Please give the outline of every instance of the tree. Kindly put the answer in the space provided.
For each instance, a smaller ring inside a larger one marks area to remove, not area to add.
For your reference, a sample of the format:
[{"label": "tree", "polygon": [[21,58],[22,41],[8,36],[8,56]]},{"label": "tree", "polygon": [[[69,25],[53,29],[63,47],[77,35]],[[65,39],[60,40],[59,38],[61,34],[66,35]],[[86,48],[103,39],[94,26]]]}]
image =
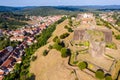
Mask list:
[{"label": "tree", "polygon": [[61,56],[64,58],[68,56],[68,50],[66,48],[62,48],[61,51]]},{"label": "tree", "polygon": [[56,42],[53,46],[53,48],[59,51],[61,50],[62,46],[57,43]]},{"label": "tree", "polygon": [[32,56],[32,59],[30,60],[35,61],[37,58],[37,56]]},{"label": "tree", "polygon": [[74,31],[70,28],[68,28],[68,32],[72,32]]},{"label": "tree", "polygon": [[69,21],[69,25],[72,26],[73,23],[70,17]]},{"label": "tree", "polygon": [[96,78],[101,79],[105,78],[104,77],[104,71],[100,69],[98,69],[95,74]]},{"label": "tree", "polygon": [[43,52],[43,56],[46,56],[47,55],[49,51],[48,50],[44,50]]},{"label": "tree", "polygon": [[68,26],[66,25],[63,27],[66,29],[68,29]]},{"label": "tree", "polygon": [[69,36],[69,33],[65,33],[61,35],[60,38],[63,39]]},{"label": "tree", "polygon": [[106,74],[105,75],[105,80],[112,80],[112,78],[110,74],[108,73]]},{"label": "tree", "polygon": [[120,34],[114,36],[117,38],[115,39],[120,40]]},{"label": "tree", "polygon": [[105,80],[112,80],[112,77],[111,76],[107,76],[106,75]]},{"label": "tree", "polygon": [[54,47],[51,45],[49,45],[48,49],[52,49]]},{"label": "tree", "polygon": [[56,41],[58,38],[58,36],[56,36],[53,38],[53,42],[57,42]]},{"label": "tree", "polygon": [[87,62],[83,62],[85,61],[81,62],[78,64],[79,69],[82,70],[86,68],[87,68],[88,65]]}]

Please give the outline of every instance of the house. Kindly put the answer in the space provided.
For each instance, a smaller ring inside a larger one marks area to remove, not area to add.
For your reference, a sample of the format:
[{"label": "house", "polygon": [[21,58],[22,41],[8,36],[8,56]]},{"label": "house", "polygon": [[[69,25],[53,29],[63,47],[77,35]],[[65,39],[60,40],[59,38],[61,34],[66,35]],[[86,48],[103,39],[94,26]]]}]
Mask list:
[{"label": "house", "polygon": [[4,73],[4,71],[0,69],[0,80],[3,80],[4,76],[5,71]]},{"label": "house", "polygon": [[10,57],[5,61],[4,62],[1,66],[2,67],[8,68],[12,68],[14,64],[16,61],[13,57]]},{"label": "house", "polygon": [[0,80],[3,80],[4,76],[0,76]]},{"label": "house", "polygon": [[13,50],[13,47],[9,46],[7,47],[3,50],[0,52],[0,65],[6,60]]},{"label": "house", "polygon": [[17,37],[14,36],[10,38],[10,41],[18,41],[22,42],[24,40],[25,36],[15,36]]}]

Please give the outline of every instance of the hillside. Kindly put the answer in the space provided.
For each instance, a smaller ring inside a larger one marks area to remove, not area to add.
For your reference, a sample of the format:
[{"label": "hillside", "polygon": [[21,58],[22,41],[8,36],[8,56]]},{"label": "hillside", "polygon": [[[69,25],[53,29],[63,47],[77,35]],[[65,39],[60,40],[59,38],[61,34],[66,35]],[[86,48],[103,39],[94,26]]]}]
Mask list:
[{"label": "hillside", "polygon": [[119,11],[120,9],[120,5],[113,5],[101,6],[95,5],[92,5],[88,6],[33,6],[19,7],[12,7],[4,6],[0,6],[0,12],[13,12],[18,14],[22,14],[35,15],[46,16],[50,15],[54,15],[69,14],[75,14],[79,12],[95,11],[115,11],[115,10]]},{"label": "hillside", "polygon": [[15,14],[11,12],[0,12],[0,28],[3,29],[17,29],[17,28],[27,24],[28,23],[26,23],[22,21],[26,21],[29,19],[26,19],[24,15],[21,15]]},{"label": "hillside", "polygon": [[57,9],[56,7],[35,7],[37,8],[32,8],[26,9],[19,11],[16,12],[19,13],[31,15],[38,15],[42,16],[55,15],[61,15],[68,14],[66,15],[70,14],[74,14],[78,12],[75,11],[75,12],[68,10]]}]

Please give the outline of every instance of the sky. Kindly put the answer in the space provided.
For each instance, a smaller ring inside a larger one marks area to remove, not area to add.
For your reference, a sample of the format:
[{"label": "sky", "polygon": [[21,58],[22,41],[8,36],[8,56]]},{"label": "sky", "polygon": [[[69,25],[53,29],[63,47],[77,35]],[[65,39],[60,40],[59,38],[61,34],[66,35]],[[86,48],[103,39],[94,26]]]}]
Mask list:
[{"label": "sky", "polygon": [[69,5],[73,6],[71,5],[75,6],[90,5],[120,5],[120,0],[0,0],[0,6],[16,6],[14,7],[19,6],[56,6],[67,5],[65,6]]}]

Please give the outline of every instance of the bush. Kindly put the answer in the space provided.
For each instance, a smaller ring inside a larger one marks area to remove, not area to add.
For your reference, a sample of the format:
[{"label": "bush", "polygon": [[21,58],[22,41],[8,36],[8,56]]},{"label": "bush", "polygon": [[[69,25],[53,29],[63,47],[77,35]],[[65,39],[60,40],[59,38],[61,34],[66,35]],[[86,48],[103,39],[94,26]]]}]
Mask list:
[{"label": "bush", "polygon": [[112,77],[109,75],[110,76],[106,76],[105,79],[106,80],[112,80]]},{"label": "bush", "polygon": [[61,56],[64,58],[68,56],[68,50],[66,48],[62,48],[61,51]]},{"label": "bush", "polygon": [[117,49],[117,47],[115,43],[108,43],[107,42],[106,47],[113,49]]},{"label": "bush", "polygon": [[77,64],[79,62],[77,61],[73,61],[73,64]]},{"label": "bush", "polygon": [[49,51],[48,50],[44,50],[43,52],[43,56],[46,56],[47,55]]},{"label": "bush", "polygon": [[97,70],[95,74],[96,78],[101,79],[105,78],[104,77],[104,71],[102,70]]},{"label": "bush", "polygon": [[68,32],[73,32],[72,28],[68,28]]},{"label": "bush", "polygon": [[85,46],[89,47],[90,43],[87,41],[83,41],[85,42],[80,42],[79,46]]},{"label": "bush", "polygon": [[61,50],[62,46],[57,43],[56,42],[53,46],[53,48],[59,51]]},{"label": "bush", "polygon": [[57,36],[53,38],[53,42],[57,42],[56,41],[58,38],[58,36]]},{"label": "bush", "polygon": [[37,58],[37,56],[32,56],[32,59],[30,60],[35,61]]},{"label": "bush", "polygon": [[66,29],[68,29],[68,26],[66,25],[63,27]]},{"label": "bush", "polygon": [[56,43],[60,44],[61,42],[59,38],[57,40],[56,38]]},{"label": "bush", "polygon": [[120,40],[120,33],[119,35],[115,35],[115,38],[118,40]]},{"label": "bush", "polygon": [[87,62],[83,62],[85,61],[81,62],[78,64],[79,69],[83,70],[83,69],[87,68],[88,65]]},{"label": "bush", "polygon": [[69,26],[72,26],[73,23],[71,19],[69,19],[69,24],[68,22]]},{"label": "bush", "polygon": [[48,49],[52,49],[54,47],[51,45],[49,45]]},{"label": "bush", "polygon": [[65,33],[61,35],[60,38],[63,39],[69,36],[69,33]]}]

